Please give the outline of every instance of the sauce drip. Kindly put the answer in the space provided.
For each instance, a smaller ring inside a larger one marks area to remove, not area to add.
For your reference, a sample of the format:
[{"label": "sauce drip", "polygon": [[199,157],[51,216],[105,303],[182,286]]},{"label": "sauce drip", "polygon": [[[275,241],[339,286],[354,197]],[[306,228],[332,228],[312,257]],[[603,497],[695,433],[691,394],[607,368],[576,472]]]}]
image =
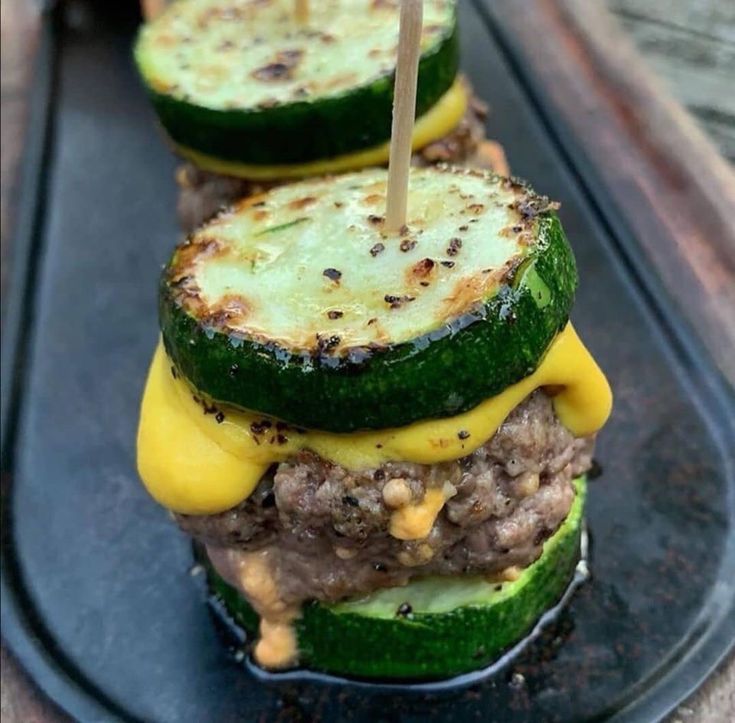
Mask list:
[{"label": "sauce drip", "polygon": [[298,647],[293,622],[299,615],[299,604],[288,604],[282,597],[273,570],[272,551],[243,552],[239,550],[208,547],[207,554],[218,573],[247,599],[261,618],[259,631],[260,635],[254,649],[254,656],[257,662],[265,668],[275,670],[291,667],[298,662]]}]

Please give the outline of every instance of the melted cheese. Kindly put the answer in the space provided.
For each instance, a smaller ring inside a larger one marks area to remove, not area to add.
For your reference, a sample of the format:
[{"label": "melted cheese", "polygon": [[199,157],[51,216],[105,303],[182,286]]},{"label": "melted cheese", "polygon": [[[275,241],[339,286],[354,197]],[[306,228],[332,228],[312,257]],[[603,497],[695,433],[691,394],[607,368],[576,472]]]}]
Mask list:
[{"label": "melted cheese", "polygon": [[[175,143],[176,152],[202,169],[221,174],[253,180],[267,180],[290,179],[332,174],[374,166],[382,166],[388,164],[390,142],[378,146],[330,158],[295,164],[263,165],[224,160]],[[465,84],[459,78],[430,110],[416,120],[411,147],[416,151],[446,136],[456,127],[467,110],[468,92]]]},{"label": "melted cheese", "polygon": [[609,415],[613,398],[607,380],[570,324],[555,338],[537,371],[465,413],[446,418],[420,421],[404,427],[343,434],[314,431],[299,433],[289,428],[277,433],[274,426],[264,435],[255,435],[250,426],[264,419],[262,415],[228,409],[221,423],[193,400],[189,385],[172,375],[170,363],[161,344],[155,353],[144,394],[138,436],[138,470],[148,490],[159,503],[176,512],[188,514],[213,514],[232,508],[248,497],[271,464],[287,460],[301,449],[310,449],[324,458],[352,470],[376,467],[391,460],[430,464],[457,459],[470,454],[490,439],[511,411],[536,389],[544,386],[559,387],[553,403],[561,422],[578,438],[599,431]]},{"label": "melted cheese", "polygon": [[392,513],[389,531],[392,537],[402,540],[411,540],[422,539],[428,536],[438,515],[445,503],[446,497],[442,489],[431,488],[426,490],[423,499],[418,503],[406,506]]}]

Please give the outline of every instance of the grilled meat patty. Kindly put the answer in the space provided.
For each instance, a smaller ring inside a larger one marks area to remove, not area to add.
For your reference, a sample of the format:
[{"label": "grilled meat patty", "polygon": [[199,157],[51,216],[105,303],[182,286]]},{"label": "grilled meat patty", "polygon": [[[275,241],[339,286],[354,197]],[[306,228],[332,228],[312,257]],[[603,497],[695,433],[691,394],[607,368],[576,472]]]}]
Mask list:
[{"label": "grilled meat patty", "polygon": [[[365,594],[379,588],[406,584],[412,577],[430,574],[476,574],[497,575],[515,567],[524,568],[540,556],[544,541],[555,532],[567,515],[574,497],[572,479],[590,468],[593,438],[575,439],[556,417],[550,397],[539,389],[515,409],[489,441],[473,453],[457,461],[432,465],[392,463],[354,473],[308,452],[272,468],[249,499],[230,511],[211,516],[175,516],[181,528],[210,547],[246,550],[269,550],[281,596],[288,602],[308,600],[334,601]],[[415,540],[402,540],[390,535],[391,518],[396,508],[421,502],[428,489],[442,489],[447,499],[426,538]]]}]

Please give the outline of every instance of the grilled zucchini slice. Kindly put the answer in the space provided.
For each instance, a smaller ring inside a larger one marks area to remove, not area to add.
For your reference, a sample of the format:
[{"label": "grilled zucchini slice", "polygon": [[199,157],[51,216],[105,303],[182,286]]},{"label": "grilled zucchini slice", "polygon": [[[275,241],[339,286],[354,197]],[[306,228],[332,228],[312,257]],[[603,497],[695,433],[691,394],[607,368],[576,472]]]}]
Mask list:
[{"label": "grilled zucchini slice", "polygon": [[[339,3],[312,3],[311,18],[306,26],[293,21],[293,0],[272,0],[266,3],[244,3],[233,0],[179,0],[141,30],[135,46],[135,61],[160,121],[174,143],[190,154],[249,164],[294,164],[336,157],[382,144],[390,138],[399,5],[346,0]],[[424,115],[453,85],[458,69],[456,2],[452,0],[427,0],[418,80],[417,115]]]},{"label": "grilled zucchini slice", "polygon": [[297,426],[338,432],[402,426],[418,420],[449,416],[468,410],[534,371],[554,337],[566,324],[577,280],[575,262],[552,204],[521,183],[476,171],[443,167],[411,171],[408,225],[396,233],[383,231],[387,173],[380,169],[284,186],[245,200],[199,230],[177,249],[163,273],[160,288],[160,323],[166,352],[182,374],[206,399],[276,417]]}]

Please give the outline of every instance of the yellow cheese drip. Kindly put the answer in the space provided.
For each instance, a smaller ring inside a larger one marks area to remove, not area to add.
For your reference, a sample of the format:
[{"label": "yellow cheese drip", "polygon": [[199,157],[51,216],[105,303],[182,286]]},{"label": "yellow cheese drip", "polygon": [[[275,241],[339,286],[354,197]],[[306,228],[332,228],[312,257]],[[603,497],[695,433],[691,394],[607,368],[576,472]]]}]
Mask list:
[{"label": "yellow cheese drip", "polygon": [[[301,163],[272,165],[250,164],[226,160],[200,152],[182,145],[174,144],[176,151],[202,169],[221,174],[254,180],[271,180],[300,178],[332,174],[374,166],[384,165],[388,163],[390,142],[377,146],[330,158]],[[467,110],[468,92],[462,80],[458,79],[430,110],[416,120],[413,133],[412,147],[415,151],[446,136],[456,127]]]},{"label": "yellow cheese drip", "polygon": [[490,439],[509,413],[533,391],[542,386],[560,387],[553,404],[562,423],[578,438],[599,431],[609,415],[613,398],[606,379],[570,324],[554,340],[536,372],[466,412],[452,417],[421,421],[399,428],[341,434],[318,431],[297,432],[286,428],[277,444],[275,426],[264,435],[255,436],[250,425],[265,418],[261,415],[230,409],[220,423],[194,400],[188,384],[172,376],[171,365],[161,344],[155,353],[144,394],[138,436],[138,471],[151,495],[165,507],[185,514],[212,514],[228,510],[249,496],[270,464],[286,460],[302,449],[311,449],[323,458],[350,469],[372,468],[392,460],[431,464],[467,456]]}]

